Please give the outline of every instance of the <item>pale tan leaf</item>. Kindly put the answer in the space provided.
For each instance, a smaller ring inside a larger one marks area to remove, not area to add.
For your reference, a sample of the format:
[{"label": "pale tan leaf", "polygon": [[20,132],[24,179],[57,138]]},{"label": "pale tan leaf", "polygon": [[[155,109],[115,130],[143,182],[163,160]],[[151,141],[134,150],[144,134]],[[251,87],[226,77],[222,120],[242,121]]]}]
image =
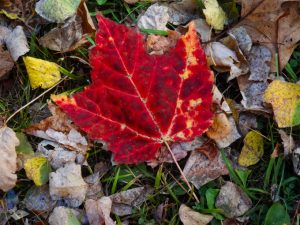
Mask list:
[{"label": "pale tan leaf", "polygon": [[0,127],[0,155],[1,153],[0,162],[0,187],[3,191],[7,191],[14,187],[16,184],[17,179],[17,175],[15,173],[17,169],[17,161],[16,163],[17,157],[15,147],[19,145],[19,141],[15,133],[11,128],[7,127]]},{"label": "pale tan leaf", "polygon": [[179,215],[181,222],[185,225],[205,225],[209,223],[213,218],[213,216],[211,215],[202,214],[193,210],[184,204],[182,204],[179,209]]},{"label": "pale tan leaf", "polygon": [[98,201],[90,199],[85,202],[85,207],[89,223],[91,224],[89,225],[97,225],[101,224],[110,225],[115,225],[116,223],[112,220],[110,216],[112,205],[112,201],[109,197],[103,196],[105,197],[101,197]]}]

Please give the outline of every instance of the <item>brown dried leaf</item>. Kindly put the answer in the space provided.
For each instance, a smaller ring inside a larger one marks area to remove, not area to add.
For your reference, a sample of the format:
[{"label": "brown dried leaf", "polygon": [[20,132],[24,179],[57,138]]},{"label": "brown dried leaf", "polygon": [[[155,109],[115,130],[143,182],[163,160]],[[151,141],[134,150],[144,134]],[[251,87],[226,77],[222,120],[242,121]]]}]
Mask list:
[{"label": "brown dried leaf", "polygon": [[52,141],[57,142],[63,145],[68,149],[75,150],[83,154],[85,154],[89,148],[89,144],[86,138],[80,133],[78,128],[72,122],[67,116],[64,112],[55,105],[50,102],[48,106],[52,114],[53,115],[41,121],[40,123],[32,125],[24,130],[28,134]]},{"label": "brown dried leaf", "polygon": [[153,189],[153,188],[149,186],[144,186],[146,187],[140,187],[131,189],[114,194],[110,196],[109,196],[113,203],[112,208],[112,213],[113,213],[119,216],[123,216],[132,214],[133,207],[134,208],[140,206],[143,202],[147,200],[148,195],[152,194],[154,190]]},{"label": "brown dried leaf", "polygon": [[228,174],[228,171],[223,161],[220,153],[218,149],[213,142],[209,142],[197,150],[194,150],[191,154],[183,170],[183,172],[187,179],[198,189],[203,185],[219,177],[219,176]]},{"label": "brown dried leaf", "polygon": [[88,220],[90,225],[99,225],[103,224],[108,225],[115,225],[116,223],[111,219],[110,215],[112,204],[112,200],[108,197],[105,196],[103,197],[96,201],[97,200],[88,199],[85,203],[85,208]]},{"label": "brown dried leaf", "polygon": [[15,173],[17,169],[17,161],[16,163],[17,157],[15,147],[19,145],[19,141],[15,133],[11,128],[7,127],[0,127],[0,155],[1,153],[0,162],[0,189],[4,191],[8,191],[16,185],[17,177]]},{"label": "brown dried leaf", "polygon": [[278,130],[279,133],[281,137],[283,146],[284,148],[284,155],[287,156],[291,154],[295,148],[296,147],[295,144],[293,137],[291,135],[287,135],[285,131],[283,130]]},{"label": "brown dried leaf", "polygon": [[82,0],[77,10],[77,15],[81,18],[82,22],[81,24],[82,26],[83,34],[89,34],[94,35],[94,34],[96,30],[94,23],[91,17],[85,2],[86,1]]},{"label": "brown dried leaf", "polygon": [[40,45],[41,45],[46,48],[48,48],[55,51],[62,52],[66,52],[74,50],[77,46],[78,42],[81,40],[83,33],[81,24],[82,22],[81,18],[78,16],[73,16],[64,23],[62,27],[58,27],[51,30],[42,37],[39,40]]},{"label": "brown dried leaf", "polygon": [[252,41],[250,37],[247,32],[247,31],[244,27],[240,26],[241,27],[235,27],[229,30],[228,34],[233,36],[237,41],[240,49],[241,49],[244,54],[247,54],[250,50],[252,47]]},{"label": "brown dried leaf", "polygon": [[147,9],[145,13],[141,15],[139,19],[137,24],[139,28],[151,29],[164,30],[169,30],[166,26],[168,22],[169,22],[175,25],[185,24],[191,20],[199,17],[195,12],[198,8],[196,3],[192,0],[182,0],[182,1],[169,4],[156,3],[152,5]]},{"label": "brown dried leaf", "polygon": [[241,137],[241,136],[238,131],[234,120],[232,116],[228,116],[224,113],[218,113],[214,115],[213,119],[213,123],[206,133],[208,137],[214,140],[217,144],[219,148],[222,148],[227,147],[232,143]]},{"label": "brown dried leaf", "polygon": [[235,36],[234,36],[230,34],[230,35],[222,39],[221,42],[227,47],[236,53],[237,58],[239,63],[237,64],[238,68],[238,70],[234,69],[234,67],[231,67],[230,71],[230,75],[227,80],[229,80],[228,81],[237,77],[241,75],[246,74],[249,70],[249,64],[247,60],[239,46],[239,42],[235,39]]},{"label": "brown dried leaf", "polygon": [[223,148],[228,146],[236,140],[241,137],[238,131],[234,120],[232,114],[231,110],[228,104],[221,93],[216,86],[213,89],[213,103],[214,103],[213,107],[214,115],[213,119],[213,123],[206,133],[208,137],[214,140],[217,144],[219,148]]},{"label": "brown dried leaf", "polygon": [[100,183],[100,179],[99,172],[95,172],[95,173],[89,176],[84,178],[85,181],[88,185],[87,193],[86,194],[86,198],[89,199],[97,200],[99,197],[104,195],[103,190],[102,184]]},{"label": "brown dried leaf", "polygon": [[168,52],[170,48],[174,47],[176,44],[178,39],[180,38],[181,34],[175,31],[169,31],[169,33],[168,37],[157,35],[148,35],[146,43],[147,49],[147,50],[149,53],[150,54],[160,55],[164,54]]},{"label": "brown dried leaf", "polygon": [[[192,151],[201,147],[206,140],[201,136],[197,136],[194,140],[189,142],[185,142],[175,143],[171,145],[171,149],[177,161],[178,161],[186,157],[188,151]],[[154,168],[155,167],[165,162],[171,163],[175,163],[169,151],[166,147],[162,146],[158,151],[153,159],[147,162],[148,165]]]},{"label": "brown dried leaf", "polygon": [[68,208],[61,206],[57,206],[52,212],[48,220],[49,221],[49,225],[68,225],[73,224],[78,225],[76,224],[81,224],[78,219],[77,217],[79,213],[79,212],[74,209]]},{"label": "brown dried leaf", "polygon": [[263,96],[268,84],[264,82],[258,82],[250,81],[249,79],[249,75],[244,75],[237,78],[238,83],[241,94],[243,98],[242,102],[240,103],[244,106],[245,110],[249,110],[255,112],[270,113],[271,109],[265,106],[263,102]]},{"label": "brown dried leaf", "polygon": [[14,66],[14,62],[10,55],[11,54],[7,51],[4,51],[1,46],[1,43],[0,46],[0,80],[6,77],[7,74],[11,71]]},{"label": "brown dried leaf", "polygon": [[[203,42],[208,42],[211,38],[211,28],[206,22],[204,19],[198,18],[200,19],[196,19],[190,22],[194,22],[195,24],[197,33],[200,34],[201,40]],[[188,23],[187,27],[189,25]]]},{"label": "brown dried leaf", "polygon": [[244,72],[239,68],[240,64],[240,62],[235,52],[220,42],[211,42],[205,46],[205,51],[207,58],[209,66],[210,65],[214,66],[215,69],[221,72],[225,72],[230,71],[230,75],[231,79],[240,75]]},{"label": "brown dried leaf", "polygon": [[300,16],[298,12],[299,1],[275,0],[256,0],[250,1],[246,0],[242,0],[242,9],[241,16],[245,18],[240,23],[240,25],[244,26],[251,37],[253,42],[260,43],[270,49],[272,53],[271,68],[272,73],[276,71],[276,62],[275,57],[277,46],[279,51],[280,67],[282,70],[288,61],[297,43],[300,39],[300,34],[298,31],[300,27]]},{"label": "brown dried leaf", "polygon": [[185,205],[186,204],[181,204],[180,208],[179,209],[179,215],[180,219],[183,224],[184,225],[205,225],[209,223],[213,218],[213,216],[211,215],[202,214],[193,210]]},{"label": "brown dried leaf", "polygon": [[238,124],[239,130],[244,137],[251,129],[256,129],[258,124],[257,125],[257,120],[256,115],[252,114],[253,113],[241,112],[238,119]]},{"label": "brown dried leaf", "polygon": [[215,202],[216,207],[222,209],[225,216],[229,218],[233,218],[241,216],[247,211],[251,208],[252,204],[251,200],[238,186],[231,182],[226,182],[226,184],[222,186],[218,196],[217,195],[216,204]]},{"label": "brown dried leaf", "polygon": [[85,198],[87,191],[87,184],[83,179],[81,175],[81,166],[74,163],[70,163],[60,168],[54,172],[50,173],[49,180],[50,195],[53,200],[64,200],[67,206],[73,207],[77,207],[81,205]]},{"label": "brown dried leaf", "polygon": [[250,73],[249,80],[256,81],[262,81],[266,82],[270,71],[270,67],[269,65],[271,61],[271,53],[269,49],[263,46],[253,46],[250,51],[247,55],[249,61],[250,69]]}]

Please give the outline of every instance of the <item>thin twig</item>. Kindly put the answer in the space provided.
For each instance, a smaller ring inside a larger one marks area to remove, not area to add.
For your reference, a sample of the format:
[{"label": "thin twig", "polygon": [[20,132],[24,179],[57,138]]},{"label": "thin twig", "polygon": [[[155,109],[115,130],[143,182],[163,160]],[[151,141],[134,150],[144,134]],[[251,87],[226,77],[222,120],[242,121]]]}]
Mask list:
[{"label": "thin twig", "polygon": [[32,100],[20,108],[11,115],[5,122],[6,125],[14,116],[27,107],[33,103],[41,97],[52,90],[53,89],[58,85],[67,79],[69,77],[65,77],[62,79],[52,87],[48,89]]},{"label": "thin twig", "polygon": [[193,190],[191,186],[183,172],[180,166],[177,161],[175,156],[172,151],[169,145],[165,140],[164,143],[166,146],[168,150],[171,155],[174,162],[180,172],[181,175],[183,180],[187,185],[189,189],[189,191],[191,191],[193,196],[198,204],[200,202],[197,196]]}]

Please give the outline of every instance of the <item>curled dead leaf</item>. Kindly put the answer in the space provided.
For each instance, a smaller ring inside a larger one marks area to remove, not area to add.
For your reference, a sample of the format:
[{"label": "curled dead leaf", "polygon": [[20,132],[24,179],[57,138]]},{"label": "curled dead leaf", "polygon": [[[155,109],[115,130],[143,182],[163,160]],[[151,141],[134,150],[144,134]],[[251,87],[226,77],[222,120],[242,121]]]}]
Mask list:
[{"label": "curled dead leaf", "polygon": [[250,198],[243,192],[243,190],[233,183],[231,182],[226,182],[226,184],[222,186],[218,196],[217,197],[215,205],[219,208],[223,210],[223,214],[227,217],[229,218],[233,218],[241,216],[252,207],[252,202]]},{"label": "curled dead leaf", "polygon": [[179,209],[179,215],[181,222],[185,225],[205,225],[209,223],[213,218],[213,216],[211,215],[202,214],[193,210],[184,204],[182,204]]},{"label": "curled dead leaf", "polygon": [[112,208],[112,213],[113,213],[119,216],[129,215],[133,213],[132,212],[133,208],[140,206],[143,202],[147,200],[148,195],[152,194],[154,190],[153,188],[149,186],[144,186],[146,187],[140,187],[131,189],[114,194],[110,196],[109,196],[113,203]]},{"label": "curled dead leaf", "polygon": [[71,121],[63,111],[53,104],[49,103],[48,107],[52,114],[53,115],[41,121],[40,123],[32,125],[24,130],[28,134],[52,141],[57,142],[63,145],[68,149],[75,150],[83,154],[85,154],[89,148],[89,144],[86,138],[80,133],[78,128]]},{"label": "curled dead leaf", "polygon": [[85,207],[88,219],[90,225],[97,225],[101,224],[110,225],[115,225],[116,223],[112,220],[110,216],[112,204],[112,200],[108,197],[105,197],[105,196],[96,201],[97,200],[94,200],[90,199],[85,202]]},{"label": "curled dead leaf", "polygon": [[219,176],[228,174],[228,171],[223,161],[219,150],[214,143],[208,142],[203,146],[196,150],[192,151],[190,156],[186,163],[185,168],[184,166],[183,172],[187,179],[189,181],[198,189],[203,185],[219,177]]},{"label": "curled dead leaf", "polygon": [[280,69],[284,68],[297,44],[296,44],[300,39],[300,34],[298,30],[300,26],[300,16],[297,10],[300,1],[288,1],[290,2],[279,0],[255,0],[251,1],[245,0],[241,0],[242,7],[241,16],[245,18],[238,24],[245,27],[253,42],[262,44],[270,49],[272,53],[271,66],[271,71],[275,72],[277,68],[276,63],[276,54],[278,50]]},{"label": "curled dead leaf", "polygon": [[66,205],[72,207],[76,207],[80,206],[83,202],[85,198],[87,190],[87,184],[83,179],[81,175],[81,166],[74,163],[70,163],[60,168],[54,172],[50,173],[49,180],[50,195],[53,200],[57,200],[64,201]]},{"label": "curled dead leaf", "polygon": [[19,145],[19,141],[15,133],[11,128],[7,127],[0,127],[0,155],[1,153],[0,162],[0,189],[4,191],[8,191],[9,190],[15,186],[17,180],[17,176],[15,173],[17,169],[17,154],[15,148],[15,147]]}]

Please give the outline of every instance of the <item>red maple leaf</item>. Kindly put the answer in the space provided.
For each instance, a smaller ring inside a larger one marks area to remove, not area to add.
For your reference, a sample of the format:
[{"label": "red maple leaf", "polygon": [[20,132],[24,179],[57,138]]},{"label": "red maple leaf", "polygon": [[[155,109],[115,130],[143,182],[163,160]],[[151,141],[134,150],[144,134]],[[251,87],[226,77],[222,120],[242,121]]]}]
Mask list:
[{"label": "red maple leaf", "polygon": [[164,55],[150,55],[146,52],[142,35],[134,30],[98,15],[99,29],[96,36],[96,45],[90,52],[90,61],[92,68],[92,84],[86,87],[84,91],[76,94],[72,98],[64,95],[52,96],[52,98],[91,139],[102,140],[106,141],[110,150],[114,153],[114,160],[120,163],[136,163],[151,159],[163,143],[178,141],[188,141],[201,134],[210,126],[212,115],[211,111],[213,76],[207,65],[205,55],[202,49],[193,23],[189,27],[187,34],[181,37],[174,48]]}]

